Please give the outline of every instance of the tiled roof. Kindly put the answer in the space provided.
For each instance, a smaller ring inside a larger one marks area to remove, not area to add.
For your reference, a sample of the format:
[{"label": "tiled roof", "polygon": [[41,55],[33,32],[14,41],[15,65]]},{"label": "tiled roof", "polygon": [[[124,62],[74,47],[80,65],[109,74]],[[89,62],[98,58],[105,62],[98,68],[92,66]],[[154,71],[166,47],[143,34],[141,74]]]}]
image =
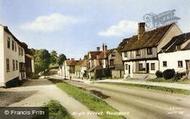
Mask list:
[{"label": "tiled roof", "polygon": [[127,51],[140,49],[144,48],[153,47],[157,46],[159,42],[170,28],[170,27],[175,24],[173,22],[172,24],[161,27],[158,28],[150,31],[145,32],[140,39],[138,39],[138,35],[133,36],[129,38],[124,39],[119,45],[118,49],[120,50],[118,51]]},{"label": "tiled roof", "polygon": [[73,66],[76,65],[77,61],[76,63],[76,60],[66,60],[66,64],[69,66]]},{"label": "tiled roof", "polygon": [[102,52],[100,51],[90,51],[89,54],[91,55],[91,59],[96,59],[97,58],[97,54],[98,55]]},{"label": "tiled roof", "polygon": [[102,51],[101,52],[97,57],[99,59],[104,59],[108,58],[108,55],[115,49],[108,49],[110,50]]},{"label": "tiled roof", "polygon": [[[188,40],[190,40],[190,32],[188,33],[186,33],[173,37],[171,41],[166,44],[162,49],[162,51],[167,52],[172,52],[177,50],[176,47],[181,45],[187,41]],[[182,49],[180,50],[185,50],[190,49],[190,43],[188,44]]]}]

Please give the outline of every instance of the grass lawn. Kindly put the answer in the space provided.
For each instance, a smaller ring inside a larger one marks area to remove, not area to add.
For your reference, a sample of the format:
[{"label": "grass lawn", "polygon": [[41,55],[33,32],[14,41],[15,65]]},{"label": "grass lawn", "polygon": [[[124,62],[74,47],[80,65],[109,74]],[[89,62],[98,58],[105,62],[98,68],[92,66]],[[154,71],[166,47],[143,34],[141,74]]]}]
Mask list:
[{"label": "grass lawn", "polygon": [[74,119],[68,112],[59,102],[55,100],[52,100],[47,103],[49,104],[45,104],[45,107],[48,107],[49,111],[49,118],[52,119]]},{"label": "grass lawn", "polygon": [[101,119],[125,119],[125,117],[118,115],[109,115],[106,113],[111,112],[116,113],[119,111],[115,109],[106,103],[106,102],[99,98],[94,95],[93,95],[88,91],[83,90],[75,86],[69,84],[65,82],[61,83],[57,83],[56,85],[61,89],[73,97],[77,100],[79,101],[86,106],[91,110],[95,112],[102,112],[102,113],[98,115]]},{"label": "grass lawn", "polygon": [[[171,93],[181,94],[190,95],[190,91],[189,90],[181,89],[171,88],[159,86],[154,86],[142,84],[138,84],[124,83],[115,83],[109,82],[109,84],[118,85],[126,86],[135,87],[143,88],[156,90],[163,91]],[[104,83],[106,82],[99,82],[102,83],[108,84],[108,82]]]}]

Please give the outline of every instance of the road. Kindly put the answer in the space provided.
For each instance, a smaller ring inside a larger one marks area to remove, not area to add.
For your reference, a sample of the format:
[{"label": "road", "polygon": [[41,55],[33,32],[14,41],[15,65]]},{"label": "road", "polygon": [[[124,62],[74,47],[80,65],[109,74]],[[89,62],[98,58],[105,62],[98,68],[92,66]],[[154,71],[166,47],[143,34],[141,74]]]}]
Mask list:
[{"label": "road", "polygon": [[70,81],[66,81],[69,83],[84,88],[88,90],[92,90],[99,91],[105,95],[110,97],[104,99],[105,101],[121,112],[126,112],[124,116],[128,119],[190,119],[190,95],[175,94],[147,89],[133,87],[129,87],[110,84],[94,83],[87,84],[82,82]]}]

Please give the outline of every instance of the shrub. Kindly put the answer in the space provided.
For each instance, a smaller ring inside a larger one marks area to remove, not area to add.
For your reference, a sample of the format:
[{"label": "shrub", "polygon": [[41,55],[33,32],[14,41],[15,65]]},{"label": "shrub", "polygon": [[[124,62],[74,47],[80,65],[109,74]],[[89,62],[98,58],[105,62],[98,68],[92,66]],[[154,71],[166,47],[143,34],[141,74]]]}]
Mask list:
[{"label": "shrub", "polygon": [[182,77],[186,75],[186,73],[185,72],[179,73],[177,72],[175,75],[174,79],[177,80],[181,79]]},{"label": "shrub", "polygon": [[164,79],[170,79],[174,77],[175,75],[175,70],[173,69],[168,69],[164,71],[163,74]]},{"label": "shrub", "polygon": [[163,77],[163,73],[162,72],[158,70],[157,72],[156,70],[155,76],[156,74],[157,78],[159,78]]},{"label": "shrub", "polygon": [[44,106],[47,107],[48,107],[49,113],[49,115],[50,119],[73,119],[73,118],[68,112],[60,103],[61,102],[59,102],[55,100],[51,100],[48,102],[49,103]]}]

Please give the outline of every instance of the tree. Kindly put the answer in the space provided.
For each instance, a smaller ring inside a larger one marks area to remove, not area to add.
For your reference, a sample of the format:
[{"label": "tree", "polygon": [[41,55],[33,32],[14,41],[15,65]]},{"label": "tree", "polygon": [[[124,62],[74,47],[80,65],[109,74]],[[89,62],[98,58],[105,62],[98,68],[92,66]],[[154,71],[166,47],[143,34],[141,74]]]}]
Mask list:
[{"label": "tree", "polygon": [[57,53],[54,49],[50,54],[51,58],[51,64],[53,64],[53,65],[57,63],[57,60],[58,56],[57,58]]},{"label": "tree", "polygon": [[48,69],[51,62],[50,59],[50,55],[49,51],[45,49],[40,49],[42,50],[35,50],[34,58],[35,62],[35,69],[36,73],[43,72],[41,71],[46,71]]},{"label": "tree", "polygon": [[63,64],[63,62],[66,60],[66,56],[64,54],[60,54],[58,58],[57,62],[59,66]]}]

